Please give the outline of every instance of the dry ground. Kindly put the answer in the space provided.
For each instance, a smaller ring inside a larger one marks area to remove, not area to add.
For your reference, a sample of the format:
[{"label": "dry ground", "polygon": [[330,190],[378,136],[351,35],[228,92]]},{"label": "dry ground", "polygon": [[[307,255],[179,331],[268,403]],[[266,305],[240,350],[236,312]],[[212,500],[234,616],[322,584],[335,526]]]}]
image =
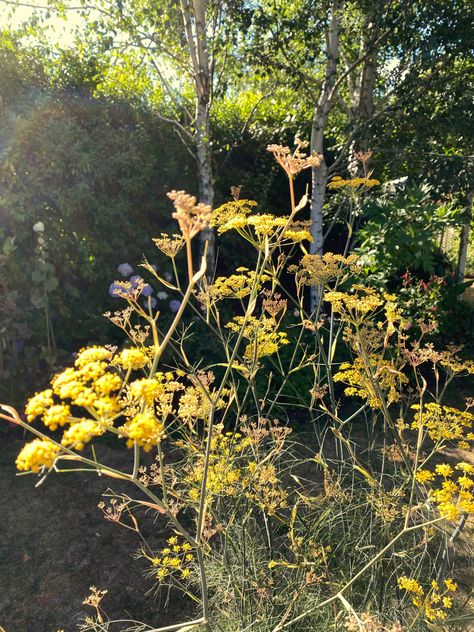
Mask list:
[{"label": "dry ground", "polygon": [[[153,597],[143,595],[152,585],[151,580],[145,578],[146,564],[131,558],[139,545],[138,535],[104,519],[97,505],[111,480],[91,474],[75,473],[52,476],[36,489],[36,476],[16,476],[14,461],[24,442],[18,429],[0,433],[0,627],[7,632],[75,632],[79,621],[93,612],[82,603],[92,585],[110,590],[103,601],[104,609],[111,618],[134,618],[156,626],[161,626],[178,621],[189,606],[177,597],[170,604],[166,612]],[[158,548],[167,535],[160,526],[149,523],[145,527],[149,540]],[[118,464],[124,456],[124,450],[108,446],[101,449],[108,462]],[[114,480],[113,488],[119,488]]]}]

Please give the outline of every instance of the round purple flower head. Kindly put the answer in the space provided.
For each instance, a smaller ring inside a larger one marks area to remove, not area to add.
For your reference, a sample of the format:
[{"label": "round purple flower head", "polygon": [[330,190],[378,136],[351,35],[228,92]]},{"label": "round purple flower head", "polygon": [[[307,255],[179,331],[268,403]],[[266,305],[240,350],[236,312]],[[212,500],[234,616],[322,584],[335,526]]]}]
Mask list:
[{"label": "round purple flower head", "polygon": [[179,309],[181,305],[181,302],[178,300],[174,299],[169,302],[169,308],[172,313],[176,313]]},{"label": "round purple flower head", "polygon": [[138,287],[139,283],[143,282],[143,278],[139,275],[135,275],[131,277],[130,277],[129,281],[131,282],[133,290],[134,289],[136,289]]},{"label": "round purple flower head", "polygon": [[153,289],[151,285],[147,284],[143,287],[142,291],[142,295],[146,297],[151,296],[153,293]]},{"label": "round purple flower head", "polygon": [[123,290],[123,288],[119,285],[117,283],[113,282],[114,283],[111,283],[108,290],[108,294],[112,297],[115,298],[119,298],[118,293],[117,295],[116,290],[124,291]]},{"label": "round purple flower head", "polygon": [[123,263],[119,265],[117,269],[121,276],[126,277],[130,276],[133,272],[133,270],[132,266],[128,263]]},{"label": "round purple flower head", "polygon": [[150,300],[147,299],[142,302],[144,308],[147,309],[148,309],[150,302],[150,305],[151,309],[155,309],[158,303],[157,299],[155,297],[151,297]]}]

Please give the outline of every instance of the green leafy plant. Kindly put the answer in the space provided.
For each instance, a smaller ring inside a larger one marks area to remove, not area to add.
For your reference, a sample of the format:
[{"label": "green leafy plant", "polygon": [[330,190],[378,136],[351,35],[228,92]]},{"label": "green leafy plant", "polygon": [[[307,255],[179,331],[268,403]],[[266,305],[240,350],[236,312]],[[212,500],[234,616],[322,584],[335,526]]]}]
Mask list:
[{"label": "green leafy plant", "polygon": [[[465,460],[439,463],[439,457],[449,444],[466,451],[473,440],[471,398],[462,409],[445,405],[444,396],[452,380],[474,373],[474,362],[462,360],[456,347],[437,351],[423,340],[432,325],[420,323],[420,332],[412,338],[395,296],[358,284],[342,289],[356,271],[356,256],[307,254],[304,244],[312,237],[297,215],[307,204],[306,195],[297,203],[294,193],[294,177],[320,159],[315,155],[306,156],[299,141],[295,151],[274,144],[268,148],[289,178],[290,212],[285,216],[255,213],[256,202],[236,198],[214,210],[183,191],[169,192],[180,234],[157,237],[154,244],[169,258],[174,275],[166,279],[147,261],[142,267],[176,299],[174,317],[163,327],[142,279],[115,282],[113,291],[126,306],[107,316],[129,339],[130,347],[90,346],[79,350],[73,365],[53,377],[50,387],[29,399],[24,418],[13,408],[4,404],[0,416],[36,436],[24,445],[16,461],[18,471],[46,478],[52,473],[80,469],[121,482],[122,491],[108,492],[100,506],[105,518],[138,534],[138,556],[147,565],[149,582],[158,590],[178,589],[189,601],[188,616],[175,624],[156,629],[139,622],[108,619],[101,604],[107,590],[94,588],[84,603],[93,609],[80,628],[89,631],[245,630],[314,632],[323,629],[425,630],[427,625],[444,629],[463,614],[447,551],[462,535],[468,515],[474,511],[474,466]],[[206,255],[196,268],[191,242],[210,222],[219,234],[233,230],[254,249],[252,261],[228,275],[206,280]],[[307,392],[299,392],[299,407],[305,411],[309,431],[299,437],[274,414],[280,407],[292,415],[285,388],[308,367],[314,380]],[[192,363],[187,349],[192,346],[190,314],[208,327],[221,349],[221,358],[205,354]],[[100,437],[113,434],[124,446],[125,455],[118,468],[100,458]],[[169,530],[165,543],[146,537],[140,527],[140,511],[146,511]],[[320,299],[314,313],[305,312],[305,293],[314,286]],[[284,272],[293,275],[295,292],[288,292],[281,281]],[[186,269],[180,271],[175,260],[181,250],[186,253]],[[337,346],[344,348],[348,362],[338,363]],[[298,263],[286,263],[300,249]],[[356,188],[357,180],[338,185]],[[424,374],[435,375],[429,386]],[[322,318],[323,304],[330,312]]]},{"label": "green leafy plant", "polygon": [[413,274],[422,275],[442,274],[446,264],[443,260],[439,246],[440,235],[447,226],[454,225],[459,221],[460,209],[450,203],[441,204],[433,202],[431,189],[427,184],[408,188],[401,192],[396,189],[392,190],[388,186],[386,193],[365,206],[364,211],[367,221],[357,232],[358,250],[360,257],[359,262],[365,269],[370,278],[379,282],[391,283],[407,271]]}]

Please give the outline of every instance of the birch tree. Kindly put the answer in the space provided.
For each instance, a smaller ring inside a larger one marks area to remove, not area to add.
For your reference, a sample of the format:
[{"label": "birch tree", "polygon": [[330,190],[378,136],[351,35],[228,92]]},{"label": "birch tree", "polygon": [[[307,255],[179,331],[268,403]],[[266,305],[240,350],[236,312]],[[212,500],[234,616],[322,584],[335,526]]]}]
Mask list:
[{"label": "birch tree", "polygon": [[[46,1],[38,10],[40,14],[46,8],[68,19],[74,11],[83,19],[76,21],[78,25],[75,46],[78,55],[86,48],[94,50],[101,56],[104,74],[99,84],[106,90],[115,88],[114,83],[127,83],[138,92],[147,106],[153,105],[154,114],[174,127],[178,137],[195,160],[199,201],[212,206],[214,202],[214,181],[210,122],[214,96],[219,83],[225,76],[231,39],[228,35],[232,25],[225,21],[226,4],[225,0],[126,0],[86,0]],[[208,241],[208,274],[212,274],[214,266],[214,232],[209,228],[201,233],[201,253],[204,249],[204,242]]]},{"label": "birch tree", "polygon": [[299,0],[275,4],[262,0],[253,10],[249,37],[253,39],[253,52],[258,50],[262,65],[272,69],[274,80],[294,86],[295,98],[290,107],[297,108],[301,114],[312,109],[308,126],[298,122],[300,134],[302,128],[310,129],[312,151],[322,155],[321,165],[312,171],[311,228],[312,237],[311,254],[322,254],[328,233],[324,231],[323,212],[328,182],[332,175],[345,169],[356,176],[355,152],[375,146],[376,151],[388,149],[377,135],[382,129],[385,133],[387,120],[397,121],[400,112],[410,108],[416,100],[438,90],[443,94],[442,84],[450,64],[460,50],[466,49],[465,20],[467,5],[465,0],[409,3],[403,0],[326,0],[322,2]]}]

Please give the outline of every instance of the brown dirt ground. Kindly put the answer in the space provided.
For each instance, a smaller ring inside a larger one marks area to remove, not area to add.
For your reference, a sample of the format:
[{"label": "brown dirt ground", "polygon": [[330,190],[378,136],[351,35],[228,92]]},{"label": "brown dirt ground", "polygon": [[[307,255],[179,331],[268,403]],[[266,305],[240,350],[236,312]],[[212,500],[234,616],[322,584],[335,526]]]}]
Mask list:
[{"label": "brown dirt ground", "polygon": [[[143,594],[153,586],[151,580],[145,577],[146,566],[143,560],[134,560],[132,556],[139,546],[138,535],[106,520],[97,505],[108,486],[118,490],[117,481],[87,473],[54,474],[35,489],[36,476],[17,476],[14,461],[24,442],[18,429],[0,433],[0,627],[6,632],[74,632],[82,619],[93,614],[91,608],[82,604],[92,585],[109,590],[102,603],[110,619],[133,618],[157,627],[178,622],[190,608],[179,595],[172,598],[166,610],[153,596]],[[145,519],[144,531],[150,544],[158,549],[169,534],[162,524],[153,524]],[[103,445],[102,455],[108,463],[118,465],[124,454],[123,449]]]}]

